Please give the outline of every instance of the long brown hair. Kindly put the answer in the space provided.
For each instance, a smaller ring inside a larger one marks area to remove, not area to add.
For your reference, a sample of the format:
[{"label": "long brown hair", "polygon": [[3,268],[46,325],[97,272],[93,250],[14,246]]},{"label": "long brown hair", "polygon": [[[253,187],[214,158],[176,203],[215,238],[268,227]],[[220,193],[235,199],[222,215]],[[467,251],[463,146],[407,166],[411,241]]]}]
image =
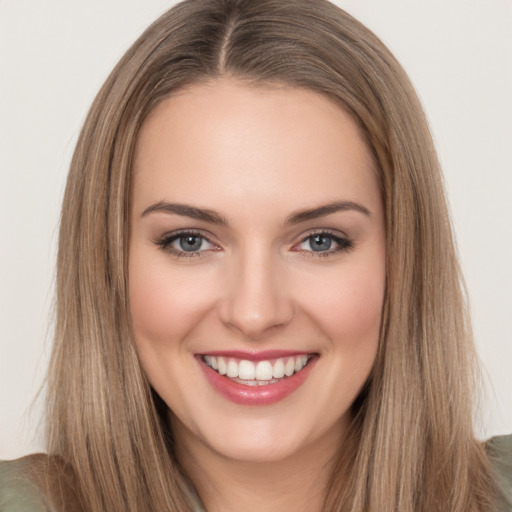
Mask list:
[{"label": "long brown hair", "polygon": [[355,119],[375,160],[385,206],[387,241],[387,282],[379,351],[370,379],[354,405],[355,418],[325,494],[325,511],[379,512],[488,511],[493,495],[492,473],[482,445],[474,440],[472,428],[472,399],[475,376],[474,353],[442,181],[431,137],[420,103],[404,71],[380,40],[351,16],[324,0],[188,0],[175,6],[150,26],[121,59],[97,96],[84,125],[72,161],[63,204],[58,253],[56,338],[49,374],[48,405],[48,449],[73,469],[85,511],[188,511],[188,483],[173,455],[172,436],[165,419],[165,405],[152,391],[140,367],[130,327],[127,280],[131,168],[137,134],[148,113],[165,98],[188,85],[227,75],[250,85],[278,82],[315,91],[343,107]]}]

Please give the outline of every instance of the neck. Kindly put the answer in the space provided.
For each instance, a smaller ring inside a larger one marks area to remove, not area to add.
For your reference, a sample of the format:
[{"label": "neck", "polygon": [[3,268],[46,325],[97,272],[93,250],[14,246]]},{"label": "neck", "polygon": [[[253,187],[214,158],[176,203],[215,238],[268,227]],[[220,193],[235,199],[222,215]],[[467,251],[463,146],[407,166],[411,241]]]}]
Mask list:
[{"label": "neck", "polygon": [[176,440],[177,451],[176,455],[185,472],[192,482],[207,512],[231,512],[245,510],[256,512],[279,510],[292,510],[296,512],[323,512],[324,490],[329,479],[333,460],[333,456],[340,441],[340,436],[327,435],[313,444],[284,459],[275,461],[241,461],[227,458],[211,450],[208,446],[191,439],[182,431]]}]

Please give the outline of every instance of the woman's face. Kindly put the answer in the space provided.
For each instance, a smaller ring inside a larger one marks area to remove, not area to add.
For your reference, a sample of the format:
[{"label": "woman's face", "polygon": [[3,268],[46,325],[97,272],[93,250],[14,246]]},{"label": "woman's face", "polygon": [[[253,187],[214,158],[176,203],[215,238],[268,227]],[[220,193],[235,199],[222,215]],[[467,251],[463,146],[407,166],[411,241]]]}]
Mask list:
[{"label": "woman's face", "polygon": [[134,333],[140,359],[151,385],[172,410],[171,422],[175,435],[189,444],[232,459],[251,461],[279,460],[319,445],[332,452],[350,421],[350,407],[368,377],[376,355],[385,283],[385,236],[382,203],[371,157],[351,118],[327,98],[305,90],[283,87],[250,87],[231,80],[220,80],[187,88],[159,105],[143,125],[136,150],[129,266],[129,290]]}]

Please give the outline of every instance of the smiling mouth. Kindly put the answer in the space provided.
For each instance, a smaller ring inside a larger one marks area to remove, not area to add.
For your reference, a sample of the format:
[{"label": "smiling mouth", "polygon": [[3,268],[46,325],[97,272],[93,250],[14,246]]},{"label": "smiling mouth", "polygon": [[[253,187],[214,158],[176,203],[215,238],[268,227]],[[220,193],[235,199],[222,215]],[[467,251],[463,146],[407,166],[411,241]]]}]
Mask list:
[{"label": "smiling mouth", "polygon": [[302,371],[308,364],[314,356],[314,354],[302,354],[266,360],[254,361],[223,356],[205,355],[201,356],[204,363],[210,368],[220,375],[228,378],[234,382],[248,386],[264,386],[281,382]]}]

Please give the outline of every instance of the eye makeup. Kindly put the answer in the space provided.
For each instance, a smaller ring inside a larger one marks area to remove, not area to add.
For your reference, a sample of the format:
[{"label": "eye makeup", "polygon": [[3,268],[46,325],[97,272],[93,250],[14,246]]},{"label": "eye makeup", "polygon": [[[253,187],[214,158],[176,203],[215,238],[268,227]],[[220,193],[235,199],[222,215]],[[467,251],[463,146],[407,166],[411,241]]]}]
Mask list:
[{"label": "eye makeup", "polygon": [[[213,242],[203,232],[196,230],[182,230],[175,232],[167,233],[161,237],[154,240],[154,244],[163,251],[179,258],[198,257],[203,256],[207,253],[213,251],[222,251],[221,247]],[[309,257],[327,257],[352,250],[354,247],[354,242],[348,237],[333,231],[322,229],[312,231],[305,236],[302,236],[300,242],[294,245],[291,249],[292,252],[297,252]]]},{"label": "eye makeup", "polygon": [[207,252],[212,251],[220,251],[221,249],[218,245],[214,243],[200,231],[192,230],[183,230],[176,232],[168,233],[157,239],[154,242],[161,250],[179,258],[195,257],[202,256]]},{"label": "eye makeup", "polygon": [[343,252],[347,252],[353,249],[355,245],[353,241],[348,237],[344,235],[342,236],[329,230],[314,230],[301,240],[301,242],[292,248],[293,251],[302,253],[309,257],[326,257]]}]

